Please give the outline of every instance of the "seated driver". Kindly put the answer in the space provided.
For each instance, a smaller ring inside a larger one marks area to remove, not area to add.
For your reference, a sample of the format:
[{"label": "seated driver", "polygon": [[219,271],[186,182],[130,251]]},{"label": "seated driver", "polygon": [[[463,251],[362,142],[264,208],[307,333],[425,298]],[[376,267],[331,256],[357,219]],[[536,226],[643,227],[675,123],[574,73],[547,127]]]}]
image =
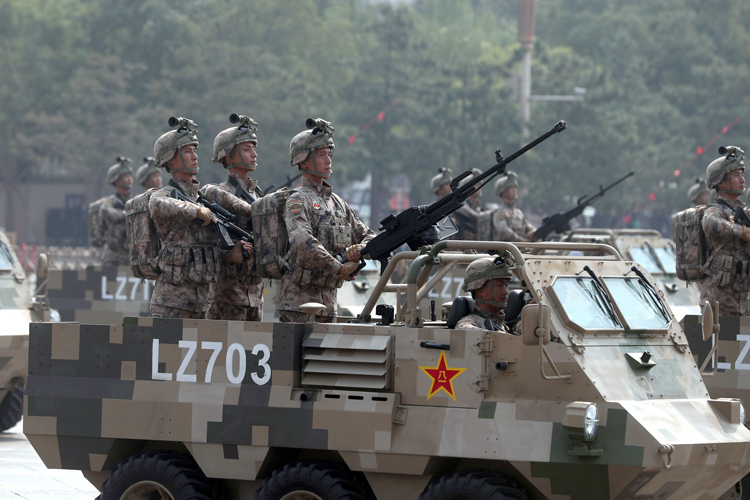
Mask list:
[{"label": "seated driver", "polygon": [[477,259],[467,267],[463,287],[463,292],[470,292],[476,305],[473,311],[459,320],[456,324],[456,329],[481,329],[511,333],[504,323],[505,316],[504,311],[506,307],[509,294],[509,283],[512,276],[511,272],[516,266],[511,253],[505,250],[499,252],[497,256]]}]

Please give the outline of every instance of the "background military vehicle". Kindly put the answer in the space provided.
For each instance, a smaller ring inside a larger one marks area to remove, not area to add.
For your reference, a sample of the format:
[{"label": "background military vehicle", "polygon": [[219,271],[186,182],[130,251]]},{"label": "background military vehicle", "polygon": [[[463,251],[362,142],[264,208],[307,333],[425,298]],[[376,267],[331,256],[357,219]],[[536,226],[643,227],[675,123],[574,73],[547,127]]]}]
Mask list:
[{"label": "background military vehicle", "polygon": [[75,270],[61,269],[49,269],[47,295],[51,307],[58,311],[62,321],[72,321],[87,323],[121,325],[124,317],[139,316],[148,316],[150,300],[154,282],[148,280],[141,282],[140,278],[133,277],[129,266],[112,266],[91,265]]},{"label": "background military vehicle", "polygon": [[677,278],[676,267],[675,246],[672,240],[664,237],[656,230],[628,229],[588,229],[574,229],[564,235],[562,240],[572,242],[594,242],[607,244],[617,249],[624,258],[638,262],[649,271],[678,320],[687,315],[700,315],[699,299],[700,292],[696,283],[687,283]]},{"label": "background military vehicle", "polygon": [[[52,317],[51,313],[44,300],[35,300],[27,277],[8,237],[4,232],[0,231],[0,323],[2,327],[0,331],[0,433],[14,426],[21,419],[23,407],[23,389],[27,378],[28,336],[29,323],[33,321],[50,321]],[[45,257],[41,257],[38,271],[43,281],[44,273]]]},{"label": "background military vehicle", "polygon": [[[750,471],[750,432],[743,425],[744,409],[738,399],[711,399],[681,329],[657,292],[645,267],[624,260],[607,245],[548,243],[529,244],[525,255],[509,243],[448,241],[437,244],[427,253],[403,252],[393,257],[356,323],[300,324],[128,318],[122,326],[38,323],[31,327],[24,433],[48,467],[80,470],[102,492],[101,499],[159,498],[224,498],[257,499],[302,498],[394,499],[597,498],[679,499],[716,498]],[[518,266],[515,272],[527,289],[509,300],[508,321],[520,314],[520,336],[488,331],[452,329],[459,309],[451,307],[445,320],[430,321],[416,305],[428,291],[431,268],[469,262],[491,249],[512,251]],[[401,287],[408,301],[380,309],[381,324],[367,322],[380,293]],[[390,273],[403,259],[413,259],[405,284],[388,284]],[[470,248],[480,251],[474,254],[445,252]],[[595,256],[570,255],[572,251],[603,254]]]}]

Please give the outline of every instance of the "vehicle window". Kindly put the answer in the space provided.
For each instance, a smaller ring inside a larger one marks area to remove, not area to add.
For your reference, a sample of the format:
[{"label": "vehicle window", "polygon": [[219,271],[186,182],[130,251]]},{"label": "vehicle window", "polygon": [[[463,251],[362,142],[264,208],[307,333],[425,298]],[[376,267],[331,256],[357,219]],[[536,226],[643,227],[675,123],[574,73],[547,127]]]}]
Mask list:
[{"label": "vehicle window", "polygon": [[637,278],[621,278],[605,277],[603,280],[629,327],[634,330],[667,328],[671,318],[667,315],[663,303],[653,292],[649,291],[642,281]]},{"label": "vehicle window", "polygon": [[0,242],[0,270],[5,271],[9,271],[13,269],[13,258],[11,253],[8,247],[2,242]]},{"label": "vehicle window", "polygon": [[676,258],[674,248],[668,246],[666,247],[655,247],[654,250],[663,266],[665,270],[668,274],[676,274]]},{"label": "vehicle window", "polygon": [[588,277],[557,278],[552,288],[555,294],[570,320],[586,329],[616,329],[620,328],[608,314],[606,305],[601,301],[605,300],[596,291],[593,280]]},{"label": "vehicle window", "polygon": [[630,250],[630,256],[632,260],[642,265],[648,272],[653,274],[662,272],[658,264],[654,259],[654,258],[647,248],[643,247],[632,247]]}]

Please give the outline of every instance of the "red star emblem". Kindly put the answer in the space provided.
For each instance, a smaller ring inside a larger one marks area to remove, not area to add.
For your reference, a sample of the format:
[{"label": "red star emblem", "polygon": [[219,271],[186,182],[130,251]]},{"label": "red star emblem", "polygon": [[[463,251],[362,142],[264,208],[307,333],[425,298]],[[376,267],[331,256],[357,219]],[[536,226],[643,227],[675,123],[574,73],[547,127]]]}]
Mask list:
[{"label": "red star emblem", "polygon": [[320,203],[318,202],[313,202],[313,207],[316,209],[320,209],[321,207]]},{"label": "red star emblem", "polygon": [[455,401],[456,399],[453,387],[453,379],[466,370],[465,368],[452,369],[448,367],[445,357],[445,353],[441,352],[440,359],[437,366],[433,367],[426,367],[420,366],[420,369],[425,372],[428,376],[432,378],[432,385],[427,400],[428,400],[440,390],[444,391]]}]

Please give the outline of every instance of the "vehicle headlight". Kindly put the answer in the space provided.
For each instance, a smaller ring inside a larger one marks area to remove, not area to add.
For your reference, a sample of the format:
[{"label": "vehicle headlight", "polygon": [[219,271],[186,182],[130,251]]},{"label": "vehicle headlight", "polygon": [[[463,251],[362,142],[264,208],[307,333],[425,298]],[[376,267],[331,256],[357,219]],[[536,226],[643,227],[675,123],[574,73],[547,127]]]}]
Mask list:
[{"label": "vehicle headlight", "polygon": [[744,407],[744,406],[740,401],[740,423],[743,425],[745,425],[746,421],[746,415]]},{"label": "vehicle headlight", "polygon": [[593,441],[596,436],[598,428],[599,420],[598,410],[595,404],[587,402],[574,402],[566,405],[566,414],[563,420],[562,424],[572,439],[582,439],[589,442]]}]

